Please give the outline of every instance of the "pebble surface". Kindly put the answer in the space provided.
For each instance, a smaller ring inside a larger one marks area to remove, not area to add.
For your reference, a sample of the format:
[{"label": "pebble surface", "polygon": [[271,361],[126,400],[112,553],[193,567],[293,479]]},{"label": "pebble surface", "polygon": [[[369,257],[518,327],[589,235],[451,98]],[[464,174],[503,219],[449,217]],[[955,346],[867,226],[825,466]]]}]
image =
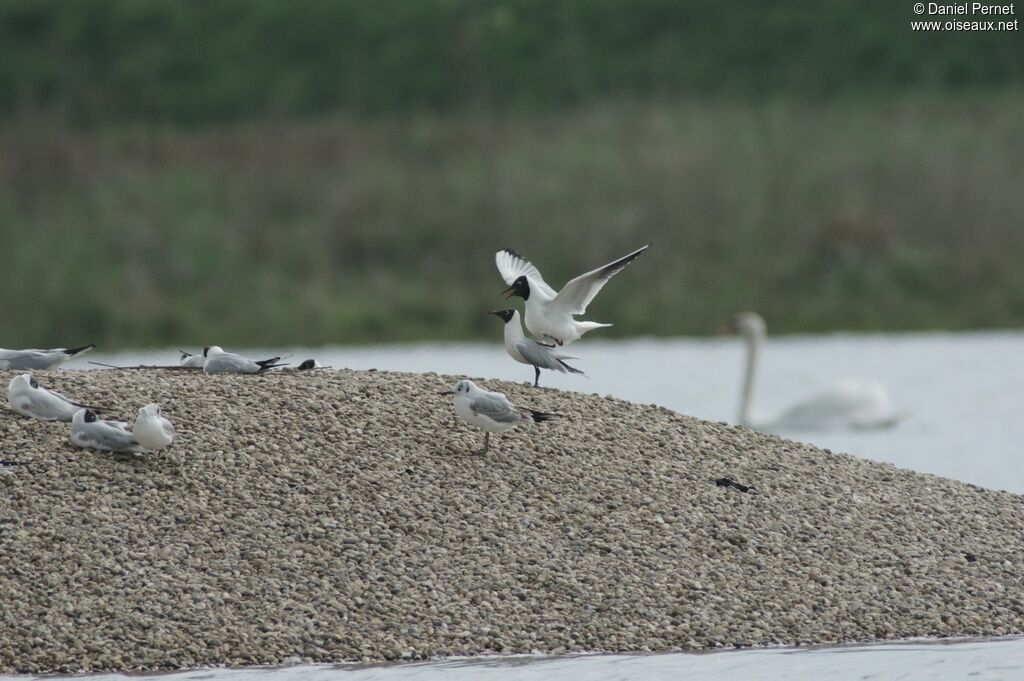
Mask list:
[{"label": "pebble surface", "polygon": [[[497,439],[485,456],[472,455],[483,435],[456,418],[449,399],[435,394],[454,385],[454,377],[345,370],[239,376],[155,370],[38,372],[42,384],[108,408],[104,417],[133,420],[138,406],[157,401],[178,430],[178,441],[168,450],[136,457],[75,449],[68,441],[68,424],[27,420],[4,408],[0,417],[0,458],[24,462],[0,481],[0,672],[38,673],[415,658],[482,653],[632,651],[863,641],[925,636],[990,636],[1024,632],[1024,497],[917,473],[621,400],[484,380],[479,385],[504,392],[519,404],[565,416],[556,422],[517,428]],[[0,371],[3,386],[15,374]]]}]

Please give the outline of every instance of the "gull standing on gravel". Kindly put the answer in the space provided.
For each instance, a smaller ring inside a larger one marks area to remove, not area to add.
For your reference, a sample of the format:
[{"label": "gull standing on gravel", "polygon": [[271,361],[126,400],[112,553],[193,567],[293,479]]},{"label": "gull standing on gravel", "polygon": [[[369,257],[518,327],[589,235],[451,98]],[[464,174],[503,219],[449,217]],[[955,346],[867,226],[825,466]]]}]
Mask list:
[{"label": "gull standing on gravel", "polygon": [[175,431],[170,421],[162,416],[160,406],[156,404],[148,404],[140,409],[132,430],[133,437],[148,451],[153,451],[165,448],[172,444],[175,439]]},{"label": "gull standing on gravel", "polygon": [[490,312],[504,320],[504,345],[509,355],[518,362],[534,366],[535,372],[534,387],[539,387],[540,368],[543,368],[563,373],[567,372],[584,375],[582,371],[568,365],[564,360],[578,358],[571,355],[566,355],[555,349],[528,338],[523,332],[518,311],[509,309]]},{"label": "gull standing on gravel", "polygon": [[10,350],[0,349],[0,369],[17,370],[47,370],[57,368],[66,361],[81,355],[93,349],[95,345],[90,344],[71,348],[39,349]]},{"label": "gull standing on gravel", "polygon": [[285,363],[278,363],[279,357],[275,357],[263,360],[253,360],[234,353],[226,352],[218,346],[210,346],[205,348],[203,353],[205,360],[203,365],[204,371],[208,374],[222,373],[243,374],[257,374],[281,366],[285,366]]},{"label": "gull standing on gravel", "polygon": [[140,444],[127,429],[127,425],[121,422],[100,420],[93,410],[85,408],[78,411],[74,414],[71,425],[70,440],[75,446],[103,451],[126,452],[143,452],[144,448]]},{"label": "gull standing on gravel", "polygon": [[624,257],[572,279],[558,293],[546,283],[536,267],[515,251],[507,248],[497,252],[495,258],[497,267],[502,277],[510,287],[504,291],[506,299],[512,296],[522,297],[525,302],[525,321],[527,329],[538,339],[549,340],[559,345],[568,345],[592,329],[611,326],[611,324],[575,320],[573,316],[584,314],[588,305],[610,278],[626,267],[651,245],[647,244]]},{"label": "gull standing on gravel", "polygon": [[444,391],[438,394],[445,395],[454,395],[454,407],[457,415],[468,423],[485,431],[484,447],[477,453],[482,454],[489,450],[489,433],[501,434],[521,423],[538,423],[560,417],[556,414],[552,414],[516,406],[502,393],[486,391],[478,387],[471,380],[462,380],[456,385],[454,390]]},{"label": "gull standing on gravel", "polygon": [[178,350],[181,354],[180,360],[179,362],[180,366],[188,368],[197,368],[202,369],[206,358],[200,353],[189,353],[179,348]]},{"label": "gull standing on gravel", "polygon": [[50,421],[71,421],[75,413],[88,406],[71,400],[62,394],[43,388],[31,374],[26,373],[15,377],[10,381],[8,394],[9,404],[12,410],[27,417]]}]

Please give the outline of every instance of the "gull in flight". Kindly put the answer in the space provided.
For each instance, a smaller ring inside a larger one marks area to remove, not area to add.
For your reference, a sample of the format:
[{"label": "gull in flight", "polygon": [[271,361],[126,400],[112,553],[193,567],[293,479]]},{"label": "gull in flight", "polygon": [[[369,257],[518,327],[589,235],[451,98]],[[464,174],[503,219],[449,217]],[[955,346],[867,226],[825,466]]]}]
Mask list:
[{"label": "gull in flight", "polygon": [[0,349],[0,369],[17,370],[47,370],[57,368],[64,362],[81,355],[93,349],[95,345],[89,344],[82,346],[71,348],[39,349],[12,350]]},{"label": "gull in flight", "polygon": [[245,374],[257,374],[286,364],[279,363],[280,357],[275,357],[263,360],[253,360],[237,354],[226,352],[218,346],[210,346],[205,348],[203,353],[205,360],[203,365],[204,371],[208,374],[222,373]]},{"label": "gull in flight", "polygon": [[100,420],[94,411],[85,407],[77,411],[72,418],[70,438],[71,442],[78,447],[87,448],[103,451],[126,452],[141,452],[145,450],[127,429],[127,424],[116,421]]},{"label": "gull in flight", "polygon": [[535,378],[534,387],[539,387],[540,368],[542,368],[563,373],[567,372],[584,375],[582,371],[568,365],[564,360],[579,358],[564,354],[556,349],[528,338],[523,332],[518,311],[509,309],[490,312],[499,317],[505,322],[504,329],[504,345],[509,355],[516,361],[533,366],[535,370]]},{"label": "gull in flight", "polygon": [[175,439],[175,431],[170,421],[162,416],[160,406],[156,404],[148,404],[140,409],[132,430],[132,434],[137,442],[148,451],[153,451],[165,448],[172,444]]},{"label": "gull in flight", "polygon": [[507,248],[496,253],[496,265],[502,277],[509,286],[504,292],[506,299],[512,296],[522,297],[525,302],[525,321],[527,329],[538,339],[549,340],[559,345],[567,345],[593,329],[610,326],[611,324],[575,320],[574,316],[584,314],[587,307],[608,280],[627,266],[648,248],[647,244],[624,257],[572,279],[558,293],[546,283],[536,267],[515,251]]},{"label": "gull in flight", "polygon": [[75,413],[87,406],[74,401],[61,394],[47,389],[41,386],[34,377],[27,373],[15,377],[10,381],[8,394],[9,404],[14,411],[27,417],[50,421],[71,421]]},{"label": "gull in flight", "polygon": [[503,393],[485,391],[469,380],[462,380],[456,385],[454,390],[441,392],[440,395],[454,395],[454,407],[457,415],[468,423],[485,431],[484,447],[477,453],[482,454],[489,450],[489,433],[502,433],[521,423],[538,423],[560,417],[556,415],[516,406]]},{"label": "gull in flight", "polygon": [[189,353],[179,348],[178,350],[181,354],[180,360],[179,362],[180,366],[188,368],[203,368],[206,357],[204,355],[199,353]]}]

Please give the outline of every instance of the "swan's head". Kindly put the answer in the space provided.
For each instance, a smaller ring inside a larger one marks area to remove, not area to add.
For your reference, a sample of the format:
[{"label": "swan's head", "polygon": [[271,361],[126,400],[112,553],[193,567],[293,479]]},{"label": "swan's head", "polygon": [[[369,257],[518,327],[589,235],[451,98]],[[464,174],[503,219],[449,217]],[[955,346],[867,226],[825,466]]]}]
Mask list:
[{"label": "swan's head", "polygon": [[526,276],[522,275],[515,279],[511,286],[501,293],[505,294],[506,299],[515,296],[521,297],[525,300],[528,300],[530,293],[530,289],[528,280]]},{"label": "swan's head", "polygon": [[766,324],[763,318],[755,312],[750,311],[747,311],[736,314],[730,327],[733,331],[745,337],[762,336],[766,334]]}]

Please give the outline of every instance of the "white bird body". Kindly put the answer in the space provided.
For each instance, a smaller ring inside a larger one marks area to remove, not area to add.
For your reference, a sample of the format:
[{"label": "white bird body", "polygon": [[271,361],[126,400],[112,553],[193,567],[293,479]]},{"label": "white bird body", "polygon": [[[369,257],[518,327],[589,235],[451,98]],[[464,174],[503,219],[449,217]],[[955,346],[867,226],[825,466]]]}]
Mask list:
[{"label": "white bird body", "polygon": [[127,425],[122,422],[99,420],[94,412],[89,409],[81,409],[72,417],[70,439],[73,444],[79,447],[105,451],[130,452],[141,452],[145,450],[127,429]]},{"label": "white bird body", "polygon": [[180,366],[190,368],[204,368],[205,358],[203,354],[199,353],[192,354],[179,349],[181,355],[180,362]]},{"label": "white bird body", "polygon": [[518,311],[508,309],[492,312],[504,320],[504,346],[509,355],[518,362],[532,366],[535,370],[535,381],[534,386],[538,387],[540,372],[540,368],[566,373],[584,374],[583,372],[567,364],[564,360],[578,359],[578,357],[566,354],[558,349],[538,342],[527,337],[523,331],[520,317]]},{"label": "white bird body", "polygon": [[738,314],[734,325],[746,342],[747,355],[738,420],[741,425],[764,431],[809,431],[855,429],[877,429],[891,427],[904,418],[905,414],[894,406],[885,386],[876,381],[857,379],[841,380],[809,398],[792,405],[774,417],[765,419],[752,416],[751,407],[755,370],[760,347],[766,336],[766,324],[761,316],[751,312]]},{"label": "white bird body", "polygon": [[280,357],[275,357],[264,360],[253,360],[237,354],[226,352],[218,346],[210,346],[204,349],[204,360],[203,369],[208,374],[226,373],[239,374],[257,374],[282,365],[277,363]]},{"label": "white bird body", "polygon": [[62,363],[87,352],[94,348],[93,344],[71,348],[37,349],[12,350],[0,349],[0,369],[15,370],[47,370],[59,367]]},{"label": "white bird body", "polygon": [[158,404],[148,404],[140,409],[132,430],[133,437],[148,451],[155,451],[169,446],[175,441],[175,431],[170,421],[162,415]]},{"label": "white bird body", "polygon": [[902,418],[902,414],[895,408],[885,387],[876,381],[844,379],[807,399],[791,406],[767,423],[771,429],[784,430],[822,430],[883,428],[893,426]]},{"label": "white bird body", "polygon": [[558,416],[554,414],[550,414],[516,406],[504,394],[483,390],[468,380],[462,380],[456,385],[455,390],[442,393],[454,395],[454,407],[456,414],[466,422],[485,431],[485,441],[483,449],[480,453],[486,452],[489,446],[489,433],[500,434],[522,423],[544,422]]},{"label": "white bird body", "polygon": [[10,381],[8,393],[9,404],[12,410],[27,417],[50,421],[71,421],[75,412],[87,406],[73,401],[61,394],[42,387],[31,375],[26,373],[15,377]]},{"label": "white bird body", "polygon": [[536,267],[512,249],[505,249],[496,253],[495,259],[498,270],[509,287],[504,293],[523,297],[525,301],[525,325],[534,337],[551,341],[559,345],[567,345],[593,329],[610,326],[611,324],[575,320],[574,317],[585,313],[587,307],[608,280],[628,265],[648,248],[648,244],[622,258],[572,279],[558,293],[546,283]]}]

